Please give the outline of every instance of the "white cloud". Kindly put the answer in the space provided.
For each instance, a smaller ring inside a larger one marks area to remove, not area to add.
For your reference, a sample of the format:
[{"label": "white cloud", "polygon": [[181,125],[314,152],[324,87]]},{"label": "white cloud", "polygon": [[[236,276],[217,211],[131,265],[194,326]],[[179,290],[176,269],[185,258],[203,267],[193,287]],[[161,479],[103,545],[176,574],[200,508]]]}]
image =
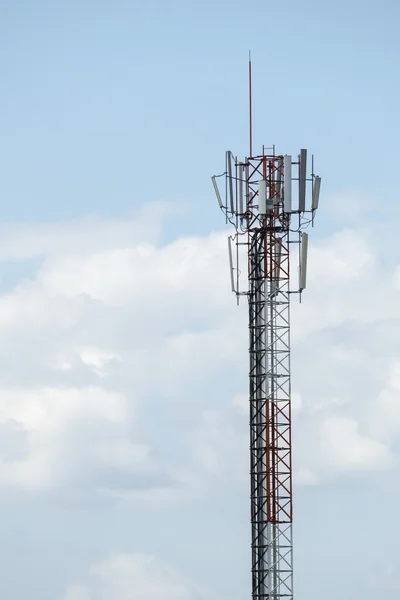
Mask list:
[{"label": "white cloud", "polygon": [[337,417],[333,416],[323,421],[321,431],[321,447],[326,459],[327,464],[332,466],[336,469],[346,471],[372,469],[384,469],[392,465],[392,457],[388,448],[383,444],[362,434],[359,430],[359,426],[356,420],[346,417]]},{"label": "white cloud", "polygon": [[370,403],[369,410],[366,416],[366,422],[369,429],[378,439],[390,443],[396,440],[400,435],[400,359],[397,358],[392,360],[386,371],[385,383],[376,400]]},{"label": "white cloud", "polygon": [[86,587],[79,585],[77,586],[71,586],[71,587],[67,592],[65,598],[65,600],[90,600],[94,599],[90,592]]},{"label": "white cloud", "polygon": [[[23,256],[45,255],[36,276],[0,296],[0,334],[4,342],[0,351],[0,423],[4,438],[0,483],[31,489],[67,485],[85,480],[87,486],[115,495],[119,488],[140,490],[211,477],[215,471],[228,473],[248,444],[247,393],[247,310],[245,303],[238,309],[230,294],[225,235],[213,234],[205,238],[182,238],[162,246],[143,229],[140,237],[131,236],[132,223],[117,236],[118,225],[92,222],[90,229],[87,222],[76,225],[79,243],[73,244],[74,226],[37,229],[33,227]],[[396,401],[397,379],[385,380],[389,357],[379,355],[379,338],[388,340],[387,324],[398,328],[394,267],[381,268],[378,250],[371,245],[368,231],[351,230],[310,245],[309,288],[301,306],[293,306],[294,428],[299,481],[311,483],[342,471],[374,469],[391,464],[392,445],[400,431]],[[377,407],[387,415],[378,428],[370,426]],[[180,424],[171,441],[165,419]],[[394,335],[385,346],[386,352],[397,343]],[[380,319],[380,307],[385,307],[385,322]],[[17,256],[12,248],[1,256]],[[15,452],[19,460],[8,460]]]},{"label": "white cloud", "polygon": [[120,361],[121,359],[120,355],[109,352],[105,352],[96,348],[90,347],[83,347],[78,353],[83,363],[91,368],[93,372],[102,377],[106,375],[107,371],[106,368],[109,363],[116,360]]},{"label": "white cloud", "polygon": [[312,485],[318,483],[317,477],[314,471],[307,467],[301,467],[299,470],[294,472],[294,479],[298,484],[303,485]]},{"label": "white cloud", "polygon": [[321,241],[311,240],[309,252],[308,285],[301,306],[295,303],[293,307],[293,342],[303,341],[315,332],[329,329],[350,321],[369,327],[380,320],[382,314],[386,319],[398,317],[397,307],[400,297],[399,292],[395,290],[393,277],[394,267],[382,259],[380,240],[375,239],[372,231],[367,229],[341,231]]},{"label": "white cloud", "polygon": [[8,439],[4,434],[4,429],[0,431],[0,440],[9,439],[12,432],[8,423],[17,424],[19,431],[19,441],[14,433],[13,440],[22,444],[23,450],[17,451],[17,458],[9,458],[10,451],[0,444],[0,483],[11,486],[17,485],[29,490],[56,487],[60,485],[77,485],[85,487],[85,480],[104,476],[104,483],[106,487],[111,471],[121,472],[128,478],[135,474],[140,475],[140,469],[152,469],[148,446],[130,441],[129,428],[134,418],[134,405],[120,394],[106,391],[98,387],[60,389],[43,387],[38,389],[0,389],[0,424],[8,428]]},{"label": "white cloud", "polygon": [[400,590],[400,578],[398,565],[396,565],[392,562],[389,562],[384,565],[375,565],[373,570],[367,574],[366,579],[369,587],[373,589],[375,593],[398,593]]},{"label": "white cloud", "polygon": [[332,287],[343,286],[349,282],[353,283],[372,273],[376,260],[373,248],[368,237],[368,231],[358,231],[353,229],[340,231],[329,238],[315,245],[314,251],[310,253],[310,282],[316,282],[324,285],[326,292],[330,292]]},{"label": "white cloud", "polygon": [[0,223],[0,261],[19,261],[51,255],[65,256],[72,252],[84,255],[116,248],[128,248],[139,245],[145,248],[150,243],[154,243],[159,239],[165,217],[177,210],[171,205],[160,202],[155,202],[145,206],[134,218],[107,219],[96,216],[91,216],[73,221],[38,223],[24,222]]},{"label": "white cloud", "polygon": [[200,593],[198,589],[186,580],[178,570],[157,560],[153,557],[137,554],[122,554],[113,556],[101,563],[91,567],[89,575],[89,582],[84,585],[71,586],[63,600],[115,600],[175,600],[199,600],[207,597],[204,590]]},{"label": "white cloud", "polygon": [[246,415],[247,417],[249,414],[249,395],[247,394],[239,394],[235,395],[232,401],[233,406],[242,414]]},{"label": "white cloud", "polygon": [[[88,242],[81,236],[81,243],[61,246],[46,228],[37,234],[41,239],[36,244],[47,253],[35,279],[19,283],[15,289],[0,296],[0,330],[3,340],[3,371],[0,367],[0,418],[5,423],[14,420],[24,439],[24,457],[17,461],[2,460],[0,472],[0,483],[34,489],[76,485],[92,486],[112,495],[120,487],[128,489],[170,485],[171,477],[180,483],[185,478],[181,464],[161,465],[162,446],[166,438],[146,441],[152,431],[144,429],[138,414],[147,408],[143,402],[145,397],[158,397],[154,413],[168,399],[178,399],[198,377],[200,385],[205,374],[215,378],[223,356],[226,364],[236,360],[240,344],[233,327],[226,326],[234,313],[216,264],[225,267],[225,247],[220,236],[212,235],[209,240],[182,239],[162,247],[135,240],[133,247],[121,248],[118,236],[111,236],[114,247],[100,249],[93,230],[88,231]],[[40,252],[31,238],[25,254]],[[158,467],[152,449],[155,443],[159,454]],[[183,433],[175,442],[182,443],[185,437]],[[213,293],[211,300],[207,295],[211,289]],[[21,381],[21,363],[24,375]]]},{"label": "white cloud", "polygon": [[247,430],[243,431],[229,416],[217,410],[207,410],[201,416],[199,424],[190,433],[190,445],[195,462],[200,469],[208,474],[223,473],[226,478],[234,479],[243,475],[247,471],[248,459],[247,453],[248,449]]}]

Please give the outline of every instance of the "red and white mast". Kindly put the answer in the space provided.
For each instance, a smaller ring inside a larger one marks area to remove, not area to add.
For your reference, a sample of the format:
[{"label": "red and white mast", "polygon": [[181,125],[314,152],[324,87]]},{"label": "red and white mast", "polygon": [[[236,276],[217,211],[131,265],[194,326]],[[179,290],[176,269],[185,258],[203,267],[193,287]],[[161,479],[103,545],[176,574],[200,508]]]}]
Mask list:
[{"label": "red and white mast", "polygon": [[[241,161],[227,151],[225,177],[226,187],[225,204],[221,198],[216,176],[212,178],[218,201],[228,220],[235,227],[234,235],[229,237],[229,250],[232,289],[238,297],[247,295],[249,310],[249,364],[251,521],[252,541],[252,600],[293,600],[293,552],[292,523],[293,519],[292,468],[291,374],[290,361],[290,302],[292,294],[301,294],[306,286],[308,236],[305,230],[313,222],[319,199],[320,179],[312,173],[307,177],[307,151],[303,148],[294,161],[290,155],[276,154],[274,149],[263,149],[260,154],[253,155],[253,132],[251,61],[249,57],[249,92],[250,156]],[[245,270],[237,265],[243,247],[247,248],[247,284],[242,292],[239,274]],[[295,256],[299,257],[299,273],[292,276],[289,270]],[[237,251],[232,253],[232,242],[236,243]],[[309,192],[312,201],[306,201]]]}]

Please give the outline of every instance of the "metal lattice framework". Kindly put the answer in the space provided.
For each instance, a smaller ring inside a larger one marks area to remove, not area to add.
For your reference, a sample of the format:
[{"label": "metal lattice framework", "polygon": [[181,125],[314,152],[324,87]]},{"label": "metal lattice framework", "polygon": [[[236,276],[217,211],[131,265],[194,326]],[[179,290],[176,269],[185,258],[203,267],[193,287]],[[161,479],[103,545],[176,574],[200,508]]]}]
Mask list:
[{"label": "metal lattice framework", "polygon": [[[247,194],[249,277],[248,299],[249,303],[250,363],[250,411],[252,566],[253,598],[257,600],[285,598],[292,598],[292,481],[290,391],[290,328],[289,311],[290,307],[289,280],[289,219],[279,211],[282,160],[271,156],[249,161],[249,178],[246,182]],[[267,183],[269,197],[276,205],[264,219],[254,212],[254,204],[257,193],[254,180],[262,177]]]},{"label": "metal lattice framework", "polygon": [[[251,521],[252,543],[252,600],[293,600],[292,483],[291,384],[290,355],[290,294],[301,292],[305,288],[308,238],[304,230],[313,220],[319,197],[320,179],[312,173],[309,179],[306,174],[307,151],[302,149],[297,162],[287,155],[266,154],[263,147],[263,154],[240,161],[228,151],[226,157],[226,196],[224,205],[214,176],[213,181],[218,201],[228,220],[235,228],[235,235],[229,238],[229,251],[232,289],[238,297],[247,295],[249,310],[249,344],[250,366],[249,376]],[[240,291],[239,254],[242,247],[247,249],[248,285],[246,291]],[[299,281],[294,287],[290,274],[291,253],[299,250]],[[307,181],[312,183],[312,204],[309,210],[305,208]],[[292,195],[292,180],[298,181],[297,203],[294,207]],[[232,239],[236,244],[236,268],[233,264]],[[298,169],[297,177],[292,177],[292,166]]]}]

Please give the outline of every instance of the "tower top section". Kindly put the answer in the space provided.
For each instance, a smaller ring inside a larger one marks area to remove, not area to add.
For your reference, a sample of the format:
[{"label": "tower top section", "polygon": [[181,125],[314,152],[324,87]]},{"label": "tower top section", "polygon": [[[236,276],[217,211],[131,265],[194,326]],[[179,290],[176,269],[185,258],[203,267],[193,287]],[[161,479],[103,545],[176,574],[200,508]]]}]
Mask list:
[{"label": "tower top section", "polygon": [[211,177],[218,203],[228,222],[234,227],[234,235],[230,237],[230,247],[232,241],[236,241],[236,267],[231,246],[229,250],[230,261],[232,289],[239,296],[244,293],[239,290],[239,246],[249,244],[250,237],[259,232],[273,232],[276,238],[287,235],[291,244],[298,244],[298,269],[299,273],[298,286],[290,292],[302,292],[306,286],[308,235],[306,230],[314,224],[315,215],[319,205],[321,178],[314,173],[314,156],[309,161],[307,149],[301,149],[297,156],[286,154],[276,154],[275,147],[269,148],[263,147],[261,153],[254,156],[241,159],[233,155],[232,151],[227,151],[225,157],[225,171],[220,175]]}]

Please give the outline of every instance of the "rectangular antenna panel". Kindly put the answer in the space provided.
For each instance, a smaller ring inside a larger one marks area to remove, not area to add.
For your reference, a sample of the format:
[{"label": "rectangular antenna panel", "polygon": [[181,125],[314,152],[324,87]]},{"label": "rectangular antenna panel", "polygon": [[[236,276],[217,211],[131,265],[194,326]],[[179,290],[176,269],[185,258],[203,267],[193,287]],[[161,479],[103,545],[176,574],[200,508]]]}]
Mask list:
[{"label": "rectangular antenna panel", "polygon": [[243,201],[243,183],[244,185],[243,178],[244,166],[239,164],[238,169],[238,181],[237,183],[239,188],[238,192],[239,202],[239,208],[238,206],[239,213],[241,216],[244,212]]},{"label": "rectangular antenna panel", "polygon": [[244,168],[245,178],[245,204],[246,202],[245,208],[245,212],[247,212],[247,208],[250,202],[250,196],[249,175],[249,165],[246,157],[246,164]]},{"label": "rectangular antenna panel", "polygon": [[306,288],[307,268],[308,243],[308,234],[304,232],[301,234],[300,257],[300,265],[299,282],[299,286],[301,292]]},{"label": "rectangular antenna panel", "polygon": [[304,213],[306,202],[306,189],[307,167],[307,149],[301,149],[299,159],[299,211]]},{"label": "rectangular antenna panel", "polygon": [[274,249],[274,268],[273,273],[272,292],[276,294],[279,289],[279,284],[281,272],[282,254],[282,247],[281,243],[277,242]]},{"label": "rectangular antenna panel", "polygon": [[215,176],[212,176],[212,181],[217,199],[219,205],[222,210],[223,206],[221,198]]},{"label": "rectangular antenna panel", "polygon": [[265,215],[267,211],[267,183],[265,180],[261,180],[258,184],[258,194],[259,214]]},{"label": "rectangular antenna panel", "polygon": [[318,207],[319,203],[319,199],[321,182],[321,177],[317,176],[314,179],[314,183],[312,199],[312,210],[316,210]]},{"label": "rectangular antenna panel", "polygon": [[285,155],[284,158],[284,212],[288,213],[292,212],[292,159],[290,155]]},{"label": "rectangular antenna panel", "polygon": [[278,203],[281,199],[282,184],[283,176],[283,158],[279,158],[277,163],[276,182],[276,199]]},{"label": "rectangular antenna panel", "polygon": [[235,292],[234,278],[233,267],[232,245],[232,243],[231,245],[232,239],[229,235],[228,238],[228,251],[229,257],[230,271],[231,287],[233,292]]},{"label": "rectangular antenna panel", "polygon": [[234,211],[234,204],[233,191],[232,168],[232,153],[228,150],[226,153],[226,159],[228,183],[228,189],[229,201],[230,211],[233,215]]}]

